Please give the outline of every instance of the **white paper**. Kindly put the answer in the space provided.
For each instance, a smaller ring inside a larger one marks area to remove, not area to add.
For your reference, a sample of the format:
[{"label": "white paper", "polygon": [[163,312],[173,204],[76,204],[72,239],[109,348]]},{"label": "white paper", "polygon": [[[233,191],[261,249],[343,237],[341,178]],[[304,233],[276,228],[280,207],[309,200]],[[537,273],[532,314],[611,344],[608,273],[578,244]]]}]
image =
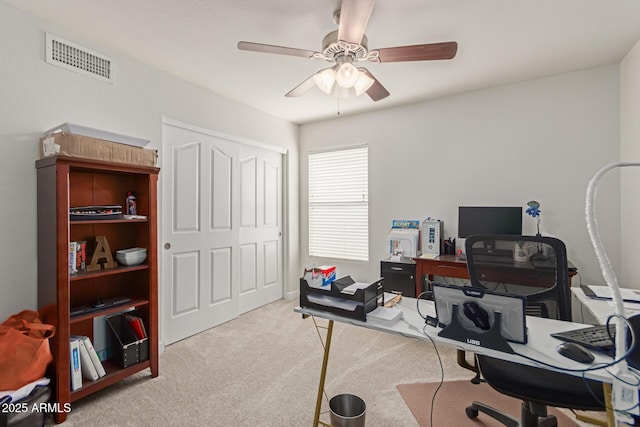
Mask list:
[{"label": "white paper", "polygon": [[380,306],[375,309],[367,314],[367,321],[373,320],[374,321],[378,321],[386,323],[392,323],[400,319],[402,315],[402,310],[397,308],[391,307],[384,307]]},{"label": "white paper", "polygon": [[337,308],[350,311],[355,311],[359,304],[354,301],[337,298],[327,296],[312,294],[307,294],[307,297],[310,302],[320,305]]},{"label": "white paper", "polygon": [[[627,288],[619,288],[623,300],[634,300],[640,302],[640,290],[636,290]],[[589,290],[590,288],[598,298],[612,298],[611,289],[607,286],[589,286]]]},{"label": "white paper", "polygon": [[356,282],[344,288],[341,292],[345,294],[353,295],[360,289],[364,289],[368,287],[372,283]]},{"label": "white paper", "polygon": [[[311,287],[320,289],[324,287],[323,286],[322,274],[318,274],[314,275],[311,271],[306,271],[304,274],[303,279],[306,280],[307,284]],[[330,286],[325,286],[324,288],[329,289],[330,289]]]},{"label": "white paper", "polygon": [[58,153],[60,149],[60,145],[56,144],[55,143],[55,138],[53,137],[48,137],[43,140],[42,145],[43,143],[43,153],[45,157],[51,156],[56,154]]}]

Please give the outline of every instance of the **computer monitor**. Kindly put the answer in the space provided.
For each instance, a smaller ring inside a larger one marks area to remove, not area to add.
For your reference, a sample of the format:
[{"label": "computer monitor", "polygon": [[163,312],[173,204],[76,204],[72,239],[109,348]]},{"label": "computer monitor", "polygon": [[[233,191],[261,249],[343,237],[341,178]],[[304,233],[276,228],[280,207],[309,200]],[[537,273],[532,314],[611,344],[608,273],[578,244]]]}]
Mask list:
[{"label": "computer monitor", "polygon": [[466,238],[473,235],[484,235],[499,234],[522,235],[522,207],[500,207],[478,206],[460,206],[458,220],[458,237],[462,238]]}]

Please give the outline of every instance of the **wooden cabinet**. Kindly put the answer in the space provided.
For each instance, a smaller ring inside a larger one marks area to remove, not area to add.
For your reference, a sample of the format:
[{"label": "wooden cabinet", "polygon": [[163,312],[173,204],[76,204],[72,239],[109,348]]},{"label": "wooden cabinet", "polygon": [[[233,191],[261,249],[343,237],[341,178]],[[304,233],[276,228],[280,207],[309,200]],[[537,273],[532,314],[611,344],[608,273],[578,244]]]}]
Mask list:
[{"label": "wooden cabinet", "polygon": [[380,272],[380,276],[384,278],[383,286],[385,292],[401,292],[403,296],[416,298],[416,265],[415,261],[408,259],[396,262],[388,260],[381,261]]},{"label": "wooden cabinet", "polygon": [[428,283],[432,282],[435,276],[439,276],[465,279],[469,279],[467,268],[466,261],[453,255],[441,255],[435,258],[424,258],[418,257],[413,259],[416,263],[416,293],[418,294],[425,290],[431,291],[430,285],[423,289],[424,275],[428,276]]},{"label": "wooden cabinet", "polygon": [[[149,367],[152,377],[158,376],[157,193],[158,168],[58,156],[37,160],[38,236],[38,306],[44,321],[56,325],[56,335],[50,340],[54,360],[48,373],[53,382],[54,394],[53,400],[63,405],[80,399]],[[109,361],[103,362],[107,375],[94,381],[84,380],[81,389],[70,391],[70,335],[87,335],[94,341],[94,334],[108,325],[97,326],[107,315],[119,312],[133,306],[145,322],[149,343],[149,359],[125,368]],[[147,248],[147,258],[142,264],[69,274],[69,241],[87,241],[87,264],[91,259],[96,236],[105,236],[112,252],[133,247]],[[126,196],[131,190],[137,197],[137,211],[144,219],[102,219],[75,221],[69,221],[69,207],[100,205],[124,205]],[[70,308],[120,296],[127,296],[131,300],[125,305],[109,307],[83,314],[70,316]],[[56,422],[64,422],[67,413],[56,413]]]}]

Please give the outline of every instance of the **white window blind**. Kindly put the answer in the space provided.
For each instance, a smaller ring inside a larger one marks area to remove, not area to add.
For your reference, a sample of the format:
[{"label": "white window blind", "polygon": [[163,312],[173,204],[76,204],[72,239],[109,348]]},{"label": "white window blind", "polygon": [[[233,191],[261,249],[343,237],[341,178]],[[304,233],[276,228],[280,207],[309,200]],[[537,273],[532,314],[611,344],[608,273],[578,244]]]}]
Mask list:
[{"label": "white window blind", "polygon": [[358,147],[312,153],[308,157],[309,219],[309,255],[313,256],[368,261],[369,248],[368,243],[368,147]]}]

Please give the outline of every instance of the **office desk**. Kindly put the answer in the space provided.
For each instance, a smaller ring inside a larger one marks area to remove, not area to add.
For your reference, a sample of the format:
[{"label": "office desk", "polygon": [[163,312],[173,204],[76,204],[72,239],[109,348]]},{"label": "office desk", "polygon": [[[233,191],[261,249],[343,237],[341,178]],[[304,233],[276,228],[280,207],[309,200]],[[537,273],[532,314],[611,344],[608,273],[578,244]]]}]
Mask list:
[{"label": "office desk", "polygon": [[[425,258],[417,257],[412,259],[416,262],[416,296],[422,292],[422,287],[423,275],[427,275],[430,282],[437,276],[466,279],[469,279],[466,261],[454,255],[441,255],[435,258]],[[569,261],[568,275],[570,285],[572,277],[577,274],[577,268]]]},{"label": "office desk", "polygon": [[[615,312],[615,309],[612,301],[592,298],[586,296],[580,287],[572,287],[571,291],[573,295],[595,320],[599,324],[605,324],[609,316]],[[640,303],[634,303],[624,302],[625,316],[628,317],[640,314]]]},{"label": "office desk", "polygon": [[[365,322],[314,309],[297,307],[293,310],[305,316],[313,316],[329,320],[325,339],[324,354],[320,376],[313,427],[318,427],[330,348],[334,321],[394,334],[429,342],[433,341],[439,343],[450,345],[458,349],[486,355],[500,359],[548,369],[553,369],[539,364],[518,355],[521,354],[566,369],[582,369],[585,365],[566,358],[558,354],[555,348],[561,342],[550,336],[551,333],[581,328],[587,326],[583,324],[566,322],[549,319],[527,316],[528,338],[528,344],[509,343],[517,354],[509,354],[437,336],[441,329],[426,325],[424,320],[418,312],[416,306],[417,300],[413,298],[403,297],[398,307],[403,310],[403,319],[391,325],[371,322]],[[604,382],[611,382],[611,376],[602,369],[585,373],[585,377]],[[435,307],[432,301],[420,300],[420,312],[424,315],[435,316]],[[611,358],[603,354],[595,354],[594,364],[611,362]],[[572,373],[577,376],[582,376],[582,373]]]}]

